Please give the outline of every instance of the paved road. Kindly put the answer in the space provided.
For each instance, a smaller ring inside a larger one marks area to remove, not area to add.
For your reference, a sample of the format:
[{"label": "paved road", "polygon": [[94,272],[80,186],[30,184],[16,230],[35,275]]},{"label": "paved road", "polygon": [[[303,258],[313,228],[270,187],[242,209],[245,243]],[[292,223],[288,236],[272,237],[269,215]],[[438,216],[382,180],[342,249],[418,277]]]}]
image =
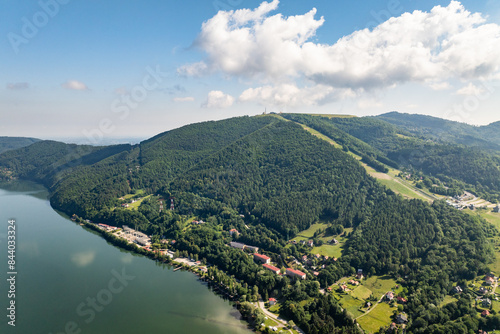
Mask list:
[{"label": "paved road", "polygon": [[[260,300],[256,303],[256,307],[259,307],[267,317],[272,319],[278,323],[279,325],[276,327],[281,328],[288,327],[288,321],[280,317],[269,311],[265,308],[264,301]],[[302,334],[305,334],[301,329],[296,326],[294,329],[298,332]],[[292,333],[292,331],[288,329],[288,332]]]}]

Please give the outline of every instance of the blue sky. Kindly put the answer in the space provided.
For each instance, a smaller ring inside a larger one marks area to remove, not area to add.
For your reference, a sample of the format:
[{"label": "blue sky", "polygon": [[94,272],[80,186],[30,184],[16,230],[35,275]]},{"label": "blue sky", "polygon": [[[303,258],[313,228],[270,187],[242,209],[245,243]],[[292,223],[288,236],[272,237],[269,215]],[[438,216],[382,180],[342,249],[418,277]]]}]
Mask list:
[{"label": "blue sky", "polygon": [[132,1],[54,0],[28,1],[0,0],[0,135],[48,138],[85,137],[97,144],[105,137],[150,137],[160,132],[194,122],[274,111],[373,115],[395,110],[403,112],[427,114],[474,124],[485,124],[499,120],[500,8],[498,1],[463,1],[459,2],[414,0],[366,1],[263,1],[243,0],[189,1]]}]

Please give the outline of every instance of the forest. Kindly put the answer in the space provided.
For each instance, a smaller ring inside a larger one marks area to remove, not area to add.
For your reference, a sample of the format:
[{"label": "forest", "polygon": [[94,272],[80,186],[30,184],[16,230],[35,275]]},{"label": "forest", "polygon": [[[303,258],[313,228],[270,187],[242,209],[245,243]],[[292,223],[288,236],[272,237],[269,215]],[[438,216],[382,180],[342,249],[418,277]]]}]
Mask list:
[{"label": "forest", "polygon": [[[442,307],[436,307],[456,284],[490,272],[489,265],[494,257],[493,248],[488,239],[499,233],[483,220],[454,209],[440,200],[431,204],[418,200],[408,200],[382,185],[369,175],[352,153],[381,173],[397,167],[411,168],[423,174],[422,181],[432,187],[437,181],[455,185],[451,188],[434,187],[435,193],[473,188],[494,198],[500,193],[499,157],[485,149],[452,142],[437,141],[377,118],[332,118],[293,114],[233,118],[220,121],[194,124],[160,134],[137,145],[119,145],[100,147],[41,141],[0,154],[0,178],[9,175],[42,183],[50,190],[51,206],[68,214],[116,226],[127,225],[151,235],[155,243],[164,238],[176,240],[173,250],[212,265],[210,273],[237,294],[241,303],[254,302],[259,294],[262,298],[275,297],[281,301],[281,312],[307,333],[359,333],[359,327],[333,296],[318,292],[362,267],[367,276],[389,275],[404,286],[408,300],[403,310],[411,317],[406,330],[410,333],[464,332],[492,329],[498,319],[485,321],[471,315],[475,310],[465,294],[455,302]],[[281,269],[289,266],[291,261],[309,253],[306,246],[288,242],[302,231],[319,222],[327,226],[328,233],[350,229],[341,258],[326,260],[316,275],[309,271],[304,281],[276,275],[263,269],[246,252],[226,246],[232,240],[259,247]],[[146,196],[135,210],[121,207],[123,195]],[[304,130],[303,125],[312,128],[339,143],[338,148]],[[175,210],[160,209],[160,199],[175,201]],[[202,226],[186,223],[192,217],[204,220]],[[229,229],[238,229],[239,235],[230,235]],[[426,151],[421,156],[413,153],[418,149]]]}]

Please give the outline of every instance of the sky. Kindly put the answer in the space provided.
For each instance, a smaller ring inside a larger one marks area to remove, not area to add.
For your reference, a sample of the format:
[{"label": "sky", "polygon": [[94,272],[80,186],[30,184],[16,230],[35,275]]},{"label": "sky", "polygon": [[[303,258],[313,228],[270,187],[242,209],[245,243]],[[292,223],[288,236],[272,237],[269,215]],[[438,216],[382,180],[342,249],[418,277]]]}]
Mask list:
[{"label": "sky", "polygon": [[313,0],[309,1],[199,0],[174,1],[168,0],[46,0],[34,1],[0,0],[0,136],[22,136],[46,139],[83,138],[96,145],[112,138],[144,138],[191,123],[268,112],[343,114],[365,116],[395,111],[430,115],[476,125],[500,121],[500,2],[494,0],[472,1],[385,0],[347,1]]}]

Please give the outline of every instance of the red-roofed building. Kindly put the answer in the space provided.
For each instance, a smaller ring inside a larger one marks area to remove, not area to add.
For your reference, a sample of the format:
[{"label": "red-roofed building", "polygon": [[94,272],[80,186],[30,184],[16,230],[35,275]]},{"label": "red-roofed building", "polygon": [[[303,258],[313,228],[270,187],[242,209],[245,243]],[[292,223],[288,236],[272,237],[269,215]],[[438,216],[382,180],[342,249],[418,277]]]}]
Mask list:
[{"label": "red-roofed building", "polygon": [[488,285],[492,285],[494,282],[494,278],[490,276],[486,276],[485,281],[486,284]]},{"label": "red-roofed building", "polygon": [[481,314],[481,316],[485,317],[491,314],[490,313],[488,310],[484,310]]},{"label": "red-roofed building", "polygon": [[298,277],[302,279],[306,279],[306,274],[298,270],[293,269],[291,268],[287,268],[286,271],[286,275],[292,277]]},{"label": "red-roofed building", "polygon": [[270,306],[275,305],[277,301],[276,300],[275,298],[269,298],[269,304]]},{"label": "red-roofed building", "polygon": [[238,237],[239,233],[238,230],[233,228],[234,229],[230,229],[229,233],[232,237],[233,234],[236,234]]},{"label": "red-roofed building", "polygon": [[280,269],[269,264],[263,264],[263,267],[275,273],[276,274],[280,274]]},{"label": "red-roofed building", "polygon": [[407,300],[405,298],[398,296],[397,298],[397,302],[403,304],[407,303]]},{"label": "red-roofed building", "polygon": [[254,254],[254,261],[259,262],[263,264],[269,264],[270,262],[270,257],[261,254],[255,253]]}]

